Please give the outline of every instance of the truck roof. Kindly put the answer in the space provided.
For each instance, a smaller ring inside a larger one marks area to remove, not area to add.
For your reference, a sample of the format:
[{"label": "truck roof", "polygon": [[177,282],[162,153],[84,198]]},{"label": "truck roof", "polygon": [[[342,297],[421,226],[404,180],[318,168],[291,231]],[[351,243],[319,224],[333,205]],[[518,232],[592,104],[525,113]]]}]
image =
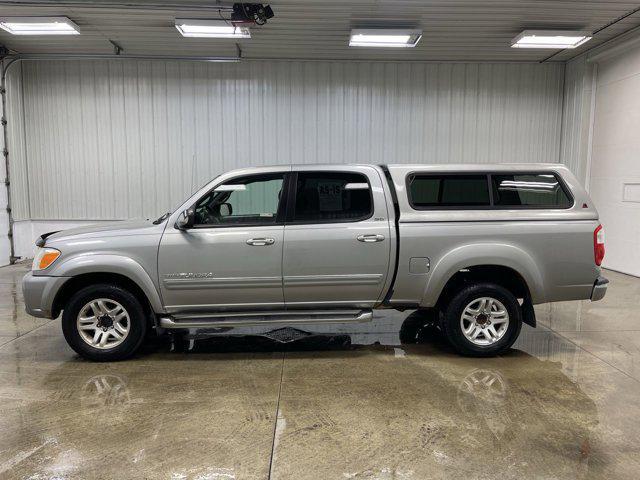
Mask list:
[{"label": "truck roof", "polygon": [[393,169],[399,169],[425,171],[503,171],[507,170],[518,171],[562,170],[566,169],[565,165],[558,163],[470,163],[468,164],[388,164],[386,168]]},{"label": "truck roof", "polygon": [[467,171],[474,172],[497,171],[544,171],[548,170],[561,171],[569,171],[565,165],[558,163],[480,163],[458,164],[388,164],[358,163],[343,164],[341,163],[325,163],[323,164],[281,164],[247,167],[233,170],[232,172],[247,171],[289,171],[299,169],[303,169],[308,170],[314,168],[323,169],[342,169],[355,166],[375,167],[386,166],[389,170],[404,171]]},{"label": "truck roof", "polygon": [[[443,171],[457,170],[464,171],[508,170],[522,171],[554,169],[565,169],[566,165],[559,163],[478,163],[456,164],[441,163],[439,164],[417,164],[399,163],[381,164],[389,168],[408,168],[421,170],[423,169]],[[380,164],[366,163],[350,163],[348,164],[335,163],[331,164],[299,164],[279,165],[283,167],[295,169],[301,167],[308,168],[312,166],[320,168],[332,168],[350,166],[381,166]]]}]

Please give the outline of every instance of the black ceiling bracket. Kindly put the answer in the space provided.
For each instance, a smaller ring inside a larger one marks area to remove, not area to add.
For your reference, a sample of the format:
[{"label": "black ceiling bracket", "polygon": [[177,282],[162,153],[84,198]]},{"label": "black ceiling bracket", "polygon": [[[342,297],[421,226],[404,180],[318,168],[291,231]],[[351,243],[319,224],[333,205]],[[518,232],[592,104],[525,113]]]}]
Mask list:
[{"label": "black ceiling bracket", "polygon": [[124,50],[119,44],[114,41],[110,39],[108,39],[111,44],[114,48],[114,54],[117,55],[121,55],[124,51]]}]

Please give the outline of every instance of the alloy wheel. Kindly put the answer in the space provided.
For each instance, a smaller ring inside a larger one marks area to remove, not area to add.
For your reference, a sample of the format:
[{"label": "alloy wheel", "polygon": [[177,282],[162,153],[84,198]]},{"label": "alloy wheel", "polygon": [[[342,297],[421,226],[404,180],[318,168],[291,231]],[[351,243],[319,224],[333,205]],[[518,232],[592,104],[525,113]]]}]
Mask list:
[{"label": "alloy wheel", "polygon": [[460,325],[465,338],[475,345],[482,346],[488,346],[493,344],[504,337],[508,329],[509,323],[509,315],[507,310],[503,303],[496,299],[491,297],[481,297],[471,301],[464,309],[460,319]]},{"label": "alloy wheel", "polygon": [[131,323],[128,312],[121,304],[111,299],[102,298],[92,300],[83,306],[78,315],[76,324],[79,333],[84,342],[95,348],[104,350],[113,348],[119,345],[126,339],[129,334]]}]

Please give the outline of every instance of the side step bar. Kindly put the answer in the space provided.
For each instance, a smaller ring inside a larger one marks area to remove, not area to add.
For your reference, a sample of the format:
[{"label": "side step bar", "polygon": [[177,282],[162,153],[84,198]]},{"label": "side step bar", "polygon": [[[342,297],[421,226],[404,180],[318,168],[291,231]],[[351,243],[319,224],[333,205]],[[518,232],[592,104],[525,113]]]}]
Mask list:
[{"label": "side step bar", "polygon": [[228,312],[210,315],[195,314],[167,316],[159,318],[159,326],[166,329],[207,328],[241,327],[248,326],[320,324],[335,323],[355,323],[368,322],[372,320],[373,314],[371,310],[351,310],[347,311],[291,311],[269,312]]}]

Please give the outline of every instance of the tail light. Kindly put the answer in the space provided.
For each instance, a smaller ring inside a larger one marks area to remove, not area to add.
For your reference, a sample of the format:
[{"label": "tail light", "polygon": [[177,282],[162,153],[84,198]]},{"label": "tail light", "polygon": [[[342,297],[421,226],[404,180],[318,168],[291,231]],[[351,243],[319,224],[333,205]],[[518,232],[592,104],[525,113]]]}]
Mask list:
[{"label": "tail light", "polygon": [[595,264],[600,266],[604,257],[605,253],[605,247],[604,242],[605,238],[603,226],[599,225],[594,231],[593,236],[594,256]]}]

